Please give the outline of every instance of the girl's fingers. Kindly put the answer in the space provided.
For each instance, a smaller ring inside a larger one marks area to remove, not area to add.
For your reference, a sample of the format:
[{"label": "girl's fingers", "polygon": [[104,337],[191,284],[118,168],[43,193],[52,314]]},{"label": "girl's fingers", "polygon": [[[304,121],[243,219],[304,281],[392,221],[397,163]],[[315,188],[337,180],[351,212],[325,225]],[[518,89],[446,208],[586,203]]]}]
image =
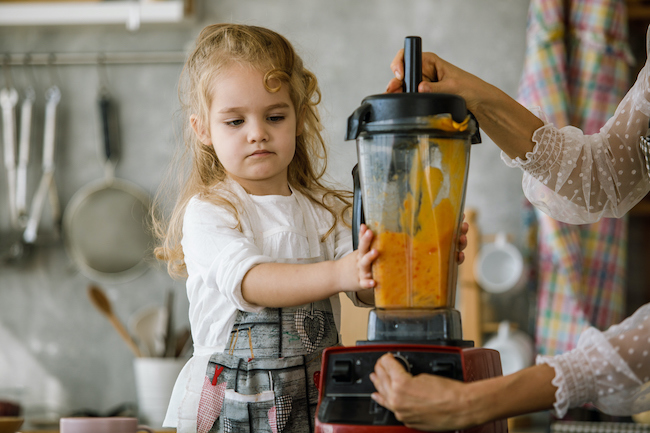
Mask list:
[{"label": "girl's fingers", "polygon": [[362,255],[361,260],[360,258],[359,264],[360,268],[369,272],[374,261],[378,256],[378,251],[375,249],[371,249],[371,250]]},{"label": "girl's fingers", "polygon": [[458,241],[458,246],[457,251],[460,252],[464,251],[468,244],[466,236],[460,236],[459,240]]},{"label": "girl's fingers", "polygon": [[369,252],[371,243],[372,243],[373,235],[372,231],[367,228],[363,223],[360,227],[359,236],[359,242],[358,249],[360,254],[364,255]]}]

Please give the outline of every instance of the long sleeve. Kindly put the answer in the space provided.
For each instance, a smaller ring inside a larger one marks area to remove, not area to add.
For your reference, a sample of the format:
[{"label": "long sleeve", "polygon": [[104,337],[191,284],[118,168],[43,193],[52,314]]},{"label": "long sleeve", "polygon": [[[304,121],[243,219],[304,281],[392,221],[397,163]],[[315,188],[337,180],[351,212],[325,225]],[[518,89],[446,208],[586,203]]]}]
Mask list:
[{"label": "long sleeve", "polygon": [[538,356],[537,364],[545,363],[555,368],[556,375],[552,383],[557,387],[556,395],[555,410],[559,417],[564,416],[568,408],[591,402],[603,412],[613,415],[629,415],[650,410],[650,303],[640,308],[631,316],[619,324],[614,325],[603,333],[591,327],[582,333],[576,348],[564,354],[551,357]]},{"label": "long sleeve", "polygon": [[518,158],[513,160],[501,154],[507,165],[524,169],[522,185],[526,196],[533,204],[551,217],[567,223],[582,224],[594,222],[603,217],[620,217],[627,212],[650,191],[650,180],[639,145],[639,137],[646,134],[650,117],[650,65],[647,61],[633,86],[619,105],[615,113],[597,134],[585,135],[577,128],[569,126],[559,129],[549,123],[536,131],[532,137],[535,144],[533,151],[527,154],[525,160]]},{"label": "long sleeve", "polygon": [[[243,233],[236,229],[237,220],[225,209],[194,198],[188,206],[184,219],[182,244],[189,275],[189,282],[200,281],[202,284],[189,284],[197,289],[196,293],[188,293],[196,297],[193,301],[205,301],[216,306],[215,297],[223,297],[232,307],[246,311],[260,311],[263,307],[252,305],[244,300],[241,293],[241,282],[246,273],[255,265],[272,261]],[[205,310],[205,304],[201,308]]]}]

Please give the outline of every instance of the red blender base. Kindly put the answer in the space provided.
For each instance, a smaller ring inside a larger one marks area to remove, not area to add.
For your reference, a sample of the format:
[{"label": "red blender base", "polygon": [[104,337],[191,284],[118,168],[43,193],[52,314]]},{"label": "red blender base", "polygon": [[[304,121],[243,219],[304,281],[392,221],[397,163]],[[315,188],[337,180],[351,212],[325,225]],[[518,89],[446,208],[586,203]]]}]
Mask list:
[{"label": "red blender base", "polygon": [[[502,375],[499,353],[494,350],[482,348],[419,344],[362,344],[351,347],[335,347],[324,350],[319,389],[319,399],[315,427],[316,433],[417,432],[396,420],[393,413],[375,403],[369,396],[375,390],[369,378],[376,362],[383,354],[390,352],[415,375],[422,373],[426,373],[469,382]],[[474,427],[463,431],[469,433],[507,433],[507,421],[503,419]]]}]

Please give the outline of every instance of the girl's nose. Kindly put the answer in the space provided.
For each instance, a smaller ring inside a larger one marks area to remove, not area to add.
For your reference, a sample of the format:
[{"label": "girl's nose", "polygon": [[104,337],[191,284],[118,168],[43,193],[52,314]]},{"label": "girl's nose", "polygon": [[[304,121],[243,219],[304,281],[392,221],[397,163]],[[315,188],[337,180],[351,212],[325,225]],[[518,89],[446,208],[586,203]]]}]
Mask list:
[{"label": "girl's nose", "polygon": [[248,139],[249,143],[256,143],[261,142],[268,141],[268,133],[265,126],[262,122],[255,121],[251,121],[247,123],[249,127],[248,134]]}]

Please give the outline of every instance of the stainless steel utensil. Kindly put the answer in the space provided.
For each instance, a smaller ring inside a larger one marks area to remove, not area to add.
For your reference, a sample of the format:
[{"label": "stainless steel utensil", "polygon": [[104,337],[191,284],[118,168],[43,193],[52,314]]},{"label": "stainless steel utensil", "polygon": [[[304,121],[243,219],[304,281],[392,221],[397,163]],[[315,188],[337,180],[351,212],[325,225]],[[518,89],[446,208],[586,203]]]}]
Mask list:
[{"label": "stainless steel utensil", "polygon": [[16,208],[16,142],[15,119],[15,107],[18,101],[19,96],[17,90],[12,87],[5,87],[0,90],[0,105],[2,112],[3,128],[4,162],[7,173],[9,208],[12,225],[15,229],[19,228],[18,219]]},{"label": "stainless steel utensil", "polygon": [[44,129],[42,165],[43,173],[38,187],[31,204],[31,210],[23,236],[24,241],[29,244],[33,244],[35,242],[46,196],[50,195],[50,202],[53,209],[53,217],[55,221],[54,225],[56,230],[58,216],[60,209],[56,188],[53,182],[54,170],[55,166],[54,163],[56,120],[56,110],[61,98],[61,94],[58,86],[52,86],[46,92],[45,121]]},{"label": "stainless steel utensil", "polygon": [[27,203],[27,170],[29,159],[31,132],[32,109],[35,98],[35,92],[32,87],[28,87],[25,91],[25,96],[22,102],[21,106],[20,127],[18,139],[18,162],[16,184],[16,210],[19,223],[22,227],[26,223],[28,218]]}]

